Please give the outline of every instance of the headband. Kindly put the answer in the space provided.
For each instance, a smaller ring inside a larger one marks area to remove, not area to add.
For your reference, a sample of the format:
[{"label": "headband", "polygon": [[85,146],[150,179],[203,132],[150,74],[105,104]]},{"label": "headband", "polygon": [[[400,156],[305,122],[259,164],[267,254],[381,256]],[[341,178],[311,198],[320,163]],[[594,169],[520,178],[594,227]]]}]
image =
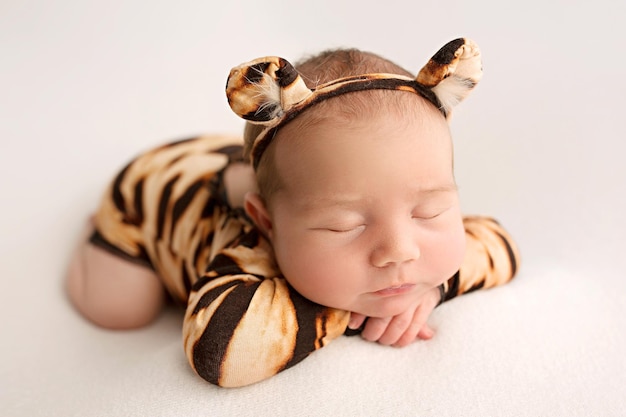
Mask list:
[{"label": "headband", "polygon": [[482,68],[480,51],[477,45],[469,39],[461,38],[449,42],[440,49],[420,71],[416,78],[394,74],[378,73],[349,76],[325,83],[310,90],[291,63],[281,57],[263,57],[232,68],[228,78],[226,92],[230,107],[239,116],[251,123],[265,127],[253,142],[250,156],[255,170],[264,151],[270,143],[278,129],[293,119],[307,108],[323,100],[351,92],[378,89],[396,90],[413,92],[433,103],[447,119],[452,109],[467,96],[479,81],[482,75]]}]

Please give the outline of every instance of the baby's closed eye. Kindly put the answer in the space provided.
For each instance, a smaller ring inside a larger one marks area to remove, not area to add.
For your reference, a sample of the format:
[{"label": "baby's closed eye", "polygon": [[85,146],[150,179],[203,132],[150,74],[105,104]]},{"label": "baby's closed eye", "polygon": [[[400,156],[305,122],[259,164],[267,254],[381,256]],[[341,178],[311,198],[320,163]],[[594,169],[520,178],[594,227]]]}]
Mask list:
[{"label": "baby's closed eye", "polygon": [[323,231],[334,233],[341,233],[358,232],[364,230],[366,226],[365,224],[333,224],[331,225],[327,225],[319,227],[312,228],[312,230]]},{"label": "baby's closed eye", "polygon": [[434,219],[440,216],[450,209],[452,207],[448,206],[449,207],[434,207],[416,210],[413,211],[411,215],[413,219],[422,220],[429,220]]}]

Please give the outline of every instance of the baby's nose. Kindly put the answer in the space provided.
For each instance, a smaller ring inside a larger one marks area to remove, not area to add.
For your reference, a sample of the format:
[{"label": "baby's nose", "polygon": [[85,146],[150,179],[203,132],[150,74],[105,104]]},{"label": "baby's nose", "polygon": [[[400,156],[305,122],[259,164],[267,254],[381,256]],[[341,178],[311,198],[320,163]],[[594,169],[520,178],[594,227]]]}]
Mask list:
[{"label": "baby's nose", "polygon": [[372,251],[371,258],[372,265],[380,268],[392,265],[401,264],[419,259],[421,253],[419,245],[416,238],[405,232],[392,234],[379,240],[377,244]]}]

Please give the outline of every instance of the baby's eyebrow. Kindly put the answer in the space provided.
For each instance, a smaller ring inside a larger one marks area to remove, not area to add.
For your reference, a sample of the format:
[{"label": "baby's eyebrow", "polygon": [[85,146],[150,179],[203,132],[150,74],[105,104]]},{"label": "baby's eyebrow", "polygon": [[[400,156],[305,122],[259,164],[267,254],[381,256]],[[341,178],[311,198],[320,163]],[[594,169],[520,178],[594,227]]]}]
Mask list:
[{"label": "baby's eyebrow", "polygon": [[446,184],[444,185],[440,185],[428,187],[420,187],[411,193],[416,195],[425,194],[441,193],[448,192],[455,192],[459,189],[456,184]]},{"label": "baby's eyebrow", "polygon": [[[368,199],[368,197],[355,196],[351,196],[347,194],[341,194],[341,195],[325,197],[314,197],[303,200],[300,205],[306,210],[311,210],[328,207],[341,207],[350,208]],[[409,198],[417,199],[436,194],[441,194],[455,192],[458,190],[456,184],[446,184],[442,185],[423,187],[418,187],[408,192]]]},{"label": "baby's eyebrow", "polygon": [[300,204],[305,210],[309,210],[322,208],[329,207],[344,207],[348,208],[355,205],[364,200],[363,198],[351,197],[344,195],[340,196],[334,197],[318,197],[308,198],[300,202]]}]

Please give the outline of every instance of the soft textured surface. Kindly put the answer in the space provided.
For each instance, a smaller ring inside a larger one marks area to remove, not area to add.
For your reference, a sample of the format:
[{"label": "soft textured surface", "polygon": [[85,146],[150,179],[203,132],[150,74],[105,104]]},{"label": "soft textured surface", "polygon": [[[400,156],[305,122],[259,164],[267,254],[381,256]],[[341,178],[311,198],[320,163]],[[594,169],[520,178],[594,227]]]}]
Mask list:
[{"label": "soft textured surface", "polygon": [[[3,3],[0,21],[0,170],[1,174],[0,263],[1,277],[0,416],[175,416],[237,415],[620,416],[626,411],[626,325],[624,255],[626,248],[626,210],[623,118],[626,64],[620,48],[626,33],[621,22],[626,6],[613,0],[559,6],[534,0],[514,6],[486,1],[434,3],[386,2],[395,18],[379,22],[381,7],[355,8],[363,2],[318,2],[303,15],[275,0],[263,5],[250,1],[163,4],[144,1],[110,2],[61,1],[38,5],[12,0]],[[225,77],[233,65],[256,56],[275,54],[293,59],[328,46],[356,46],[384,54],[407,68],[416,68],[445,41],[456,36],[471,36],[482,48],[485,73],[480,85],[453,115],[457,176],[465,212],[492,215],[500,219],[517,239],[524,259],[519,276],[508,286],[464,296],[440,307],[431,319],[438,332],[433,340],[398,350],[364,342],[357,338],[342,338],[291,369],[263,383],[240,389],[216,389],[190,371],[181,348],[181,312],[170,308],[149,328],[126,333],[97,329],[78,316],[63,295],[62,278],[78,233],[111,175],[133,154],[167,140],[205,132],[236,133],[243,127],[227,106],[224,94]]]}]

